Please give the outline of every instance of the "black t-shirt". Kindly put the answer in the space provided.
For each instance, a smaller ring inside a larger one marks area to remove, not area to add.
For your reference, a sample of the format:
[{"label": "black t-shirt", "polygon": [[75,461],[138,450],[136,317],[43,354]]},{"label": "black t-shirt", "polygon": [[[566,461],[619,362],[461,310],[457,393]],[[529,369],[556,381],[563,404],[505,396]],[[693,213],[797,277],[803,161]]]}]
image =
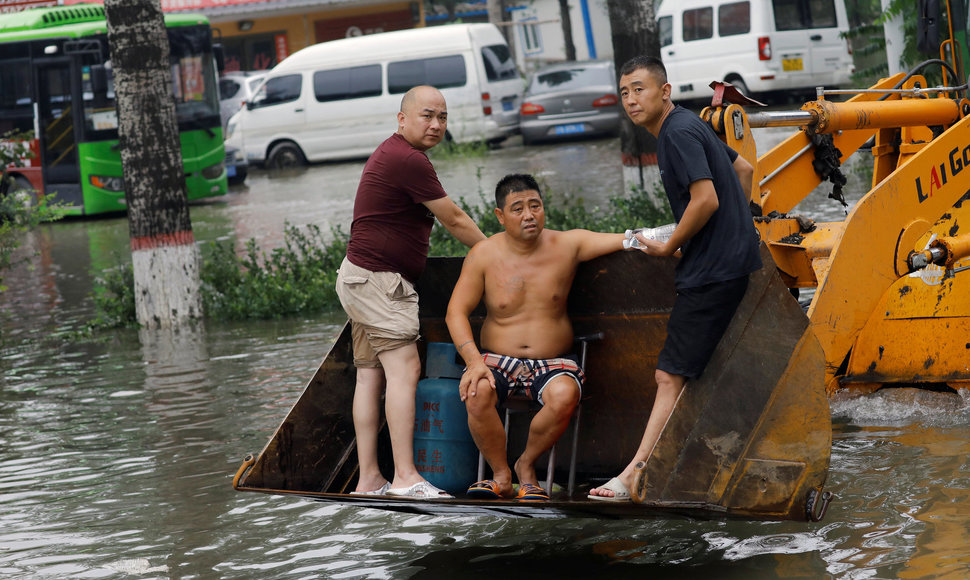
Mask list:
[{"label": "black t-shirt", "polygon": [[689,110],[676,106],[663,122],[658,138],[658,162],[661,178],[674,216],[679,223],[690,200],[689,187],[691,183],[705,179],[711,179],[718,197],[719,207],[702,229],[681,248],[682,256],[676,268],[675,284],[677,288],[690,288],[734,279],[751,273],[761,268],[758,236],[742,187],[733,168],[737,153],[727,147],[701,119]]}]

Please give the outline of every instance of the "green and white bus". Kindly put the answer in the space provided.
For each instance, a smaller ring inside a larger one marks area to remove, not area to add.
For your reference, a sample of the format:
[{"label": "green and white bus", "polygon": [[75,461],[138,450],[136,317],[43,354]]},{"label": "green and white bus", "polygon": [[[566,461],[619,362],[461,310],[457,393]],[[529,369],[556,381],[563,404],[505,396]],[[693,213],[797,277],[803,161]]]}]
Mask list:
[{"label": "green and white bus", "polygon": [[[53,199],[67,207],[67,215],[88,215],[126,211],[118,133],[118,122],[104,8],[99,4],[35,8],[18,13],[0,14],[0,136],[13,131],[31,134],[30,148],[34,155],[7,169],[15,189],[34,189],[40,194],[53,194]],[[189,200],[226,194],[227,186],[215,59],[210,26],[204,15],[165,15],[171,54],[172,92],[175,103]]]}]

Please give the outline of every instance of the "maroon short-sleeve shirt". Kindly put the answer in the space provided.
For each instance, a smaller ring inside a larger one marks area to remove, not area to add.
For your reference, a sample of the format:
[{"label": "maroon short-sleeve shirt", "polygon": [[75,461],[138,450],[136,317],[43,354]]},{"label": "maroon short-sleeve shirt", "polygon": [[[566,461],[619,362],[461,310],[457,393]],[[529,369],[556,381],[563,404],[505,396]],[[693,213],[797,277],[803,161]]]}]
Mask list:
[{"label": "maroon short-sleeve shirt", "polygon": [[446,196],[430,161],[425,153],[411,146],[403,136],[395,133],[377,148],[365,165],[356,195],[347,257],[353,264],[374,272],[388,271],[397,272],[412,282],[416,281],[424,268],[428,252],[430,232],[434,222],[434,215],[422,204]]}]

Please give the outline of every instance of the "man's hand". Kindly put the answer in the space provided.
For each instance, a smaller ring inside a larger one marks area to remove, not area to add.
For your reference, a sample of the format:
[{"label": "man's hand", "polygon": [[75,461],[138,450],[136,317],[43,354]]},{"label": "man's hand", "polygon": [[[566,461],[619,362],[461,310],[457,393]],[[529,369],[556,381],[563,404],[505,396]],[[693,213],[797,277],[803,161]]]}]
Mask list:
[{"label": "man's hand", "polygon": [[656,256],[668,256],[675,255],[679,248],[675,247],[669,249],[670,243],[647,238],[637,232],[636,237],[640,244],[639,249],[646,254]]},{"label": "man's hand", "polygon": [[496,389],[493,375],[491,371],[482,360],[480,363],[469,365],[460,380],[459,386],[460,400],[464,401],[469,397],[473,397],[477,395],[477,390],[481,384],[481,380],[486,380],[492,390]]}]

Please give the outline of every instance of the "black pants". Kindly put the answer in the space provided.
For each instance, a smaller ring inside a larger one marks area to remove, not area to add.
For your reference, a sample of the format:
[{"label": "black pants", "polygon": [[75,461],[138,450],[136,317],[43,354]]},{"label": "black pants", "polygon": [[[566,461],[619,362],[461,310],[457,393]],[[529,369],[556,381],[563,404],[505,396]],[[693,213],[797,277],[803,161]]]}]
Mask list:
[{"label": "black pants", "polygon": [[662,350],[659,355],[657,368],[671,374],[694,378],[699,378],[731,320],[747,289],[748,279],[746,275],[729,281],[713,283],[697,287],[678,290],[673,309],[667,327],[667,336]]}]

